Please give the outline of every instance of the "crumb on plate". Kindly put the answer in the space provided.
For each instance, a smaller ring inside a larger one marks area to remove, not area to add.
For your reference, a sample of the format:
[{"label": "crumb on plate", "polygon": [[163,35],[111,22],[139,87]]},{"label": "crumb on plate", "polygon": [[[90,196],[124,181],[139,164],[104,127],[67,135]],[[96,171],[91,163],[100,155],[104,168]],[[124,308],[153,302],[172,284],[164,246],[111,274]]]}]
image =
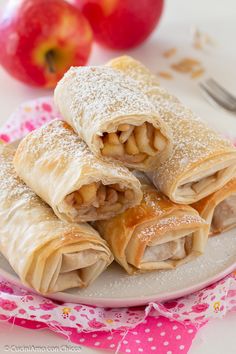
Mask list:
[{"label": "crumb on plate", "polygon": [[166,71],[160,71],[162,72],[158,72],[157,75],[162,78],[170,80],[171,79],[173,79],[173,75],[170,73]]},{"label": "crumb on plate", "polygon": [[177,48],[171,48],[169,49],[163,53],[163,55],[165,58],[169,58],[175,55],[177,51]]},{"label": "crumb on plate", "polygon": [[200,61],[197,60],[192,58],[183,58],[178,62],[171,65],[171,68],[178,72],[185,73],[189,73],[193,71],[194,69],[199,68],[200,64],[201,65]]},{"label": "crumb on plate", "polygon": [[199,50],[203,49],[208,45],[214,45],[215,43],[211,37],[207,34],[203,32],[201,32],[198,28],[194,27],[192,30],[192,43],[194,48]]},{"label": "crumb on plate", "polygon": [[191,77],[191,78],[195,79],[200,77],[204,75],[205,71],[203,68],[200,68],[200,69],[193,71],[192,70]]}]

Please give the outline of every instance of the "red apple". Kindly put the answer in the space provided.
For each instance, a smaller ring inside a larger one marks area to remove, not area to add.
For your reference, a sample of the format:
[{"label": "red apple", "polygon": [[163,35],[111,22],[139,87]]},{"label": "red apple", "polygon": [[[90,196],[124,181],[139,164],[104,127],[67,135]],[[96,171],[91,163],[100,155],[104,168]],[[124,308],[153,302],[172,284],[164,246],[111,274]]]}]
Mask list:
[{"label": "red apple", "polygon": [[46,87],[54,87],[58,81],[71,66],[75,66],[84,65],[87,61],[91,49],[92,39],[92,30],[87,20],[81,13],[79,9],[63,0],[10,0],[1,17],[0,22],[0,62],[6,70],[10,74],[17,79],[31,85]]},{"label": "red apple", "polygon": [[81,10],[88,19],[94,31],[95,39],[100,43],[113,49],[127,49],[139,45],[147,38],[157,25],[162,13],[164,0],[72,0]]}]

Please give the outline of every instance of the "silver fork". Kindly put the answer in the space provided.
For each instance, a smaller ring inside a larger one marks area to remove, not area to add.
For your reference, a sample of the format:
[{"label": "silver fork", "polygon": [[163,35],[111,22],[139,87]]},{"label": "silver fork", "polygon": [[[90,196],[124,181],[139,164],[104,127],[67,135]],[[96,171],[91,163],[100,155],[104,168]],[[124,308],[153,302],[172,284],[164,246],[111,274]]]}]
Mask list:
[{"label": "silver fork", "polygon": [[204,83],[199,84],[201,88],[210,98],[214,100],[214,102],[218,104],[218,105],[231,112],[236,113],[236,97],[234,96],[212,78],[208,78]]}]

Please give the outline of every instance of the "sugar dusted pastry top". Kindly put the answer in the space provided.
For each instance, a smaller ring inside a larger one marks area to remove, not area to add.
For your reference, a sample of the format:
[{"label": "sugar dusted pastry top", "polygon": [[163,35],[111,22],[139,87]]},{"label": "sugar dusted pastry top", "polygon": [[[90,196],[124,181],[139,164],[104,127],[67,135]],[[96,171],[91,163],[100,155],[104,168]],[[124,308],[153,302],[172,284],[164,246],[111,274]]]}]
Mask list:
[{"label": "sugar dusted pastry top", "polygon": [[[21,146],[27,156],[41,154],[42,152],[49,157],[53,154],[54,158],[54,164],[60,163],[61,168],[66,167],[73,159],[74,164],[79,163],[79,164],[86,163],[87,166],[92,169],[104,169],[104,166],[108,168],[111,172],[115,169],[114,173],[118,173],[121,177],[127,173],[127,169],[117,162],[112,162],[105,159],[99,159],[91,152],[86,144],[80,139],[78,135],[74,133],[71,127],[65,122],[58,120],[45,125],[27,136],[24,140],[24,145],[19,145],[16,156],[21,153]],[[30,160],[31,165],[34,166],[34,160]],[[61,158],[58,161],[57,156]]]},{"label": "sugar dusted pastry top", "polygon": [[100,66],[98,67],[84,67],[72,68],[66,73],[64,77],[58,84],[55,90],[55,101],[63,117],[81,137],[87,144],[92,152],[98,156],[106,156],[112,159],[121,161],[127,167],[145,170],[152,170],[158,163],[166,158],[171,149],[171,137],[166,125],[161,119],[158,112],[149,98],[139,87],[138,82],[107,66]]},{"label": "sugar dusted pastry top", "polygon": [[[26,203],[38,203],[43,206],[47,206],[27,185],[22,182],[15,172],[14,167],[12,162],[14,154],[14,150],[4,146],[0,146],[0,187],[1,195],[4,195],[5,203],[10,204],[13,200],[20,199]],[[48,209],[50,214],[52,210]]]},{"label": "sugar dusted pastry top", "polygon": [[196,163],[198,164],[206,159],[226,151],[233,152],[234,148],[232,144],[229,140],[225,139],[212,129],[189,109],[182,104],[176,97],[170,94],[162,88],[156,85],[155,90],[155,102],[158,108],[159,113],[162,118],[171,128],[173,139],[174,148],[173,153],[158,169],[157,175],[167,174],[171,184],[176,177],[176,171],[180,174],[186,171],[186,167],[190,166],[193,168]]},{"label": "sugar dusted pastry top", "polygon": [[37,130],[32,132],[22,140],[17,149],[14,159],[14,164],[17,172],[22,179],[46,202],[51,206],[58,217],[65,221],[72,222],[82,222],[108,218],[122,212],[126,209],[139,203],[142,197],[141,186],[139,182],[126,167],[115,161],[111,161],[105,158],[99,158],[94,155],[83,141],[66,122],[55,120]]},{"label": "sugar dusted pastry top", "polygon": [[[167,125],[171,131],[173,147],[172,153],[156,168],[155,172],[149,172],[155,184],[167,195],[174,201],[184,203],[192,203],[202,198],[207,195],[207,191],[199,192],[191,191],[188,184],[208,177],[208,171],[211,171],[212,177],[216,179],[216,183],[212,187],[212,191],[222,187],[226,180],[226,178],[230,179],[234,173],[233,168],[236,164],[236,149],[229,140],[225,139],[199,119],[193,112],[184,105],[173,95],[160,86],[154,75],[147,68],[137,61],[129,57],[124,56],[110,61],[107,65],[123,73],[137,81],[141,90],[146,93],[158,112],[161,118]],[[216,175],[220,170],[225,170],[222,176]],[[213,166],[218,166],[215,171]],[[210,182],[210,180],[206,180],[206,184]],[[184,185],[184,189],[180,190]]]},{"label": "sugar dusted pastry top", "polygon": [[[63,86],[68,80],[70,84],[68,95],[71,95],[70,109],[71,117],[65,117],[82,135],[87,133],[81,128],[86,128],[87,121],[86,117],[88,114],[93,124],[97,129],[97,134],[102,133],[99,129],[103,123],[112,122],[114,117],[125,115],[141,115],[148,112],[153,115],[154,107],[145,94],[138,90],[137,82],[108,67],[97,66],[95,67],[73,67],[65,74],[64,78],[60,81],[59,86]],[[57,87],[54,95],[57,97]],[[79,119],[82,115],[83,112],[84,119]]]},{"label": "sugar dusted pastry top", "polygon": [[[199,163],[209,157],[226,150],[231,152],[236,150],[229,140],[225,139],[212,129],[188,108],[180,102],[178,98],[170,93],[162,87],[160,87],[157,78],[144,65],[128,56],[124,56],[113,60],[107,64],[120,71],[139,82],[139,87],[148,95],[163,121],[168,124],[171,130],[174,148],[168,159],[159,166],[157,173],[157,179],[164,174],[168,177],[168,183],[172,184],[176,176],[186,171],[186,166],[192,166],[193,168],[195,163]],[[166,183],[162,177],[159,183]]]}]

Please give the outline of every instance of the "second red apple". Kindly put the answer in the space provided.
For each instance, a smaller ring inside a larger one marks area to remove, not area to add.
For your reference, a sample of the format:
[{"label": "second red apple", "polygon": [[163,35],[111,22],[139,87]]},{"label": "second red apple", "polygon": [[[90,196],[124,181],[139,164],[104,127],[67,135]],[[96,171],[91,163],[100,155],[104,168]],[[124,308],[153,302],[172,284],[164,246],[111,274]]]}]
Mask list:
[{"label": "second red apple", "polygon": [[158,23],[162,13],[164,0],[73,0],[73,1],[85,15],[89,21],[94,31],[95,39],[100,43],[114,49],[127,49],[141,44],[150,34],[155,28]]}]

